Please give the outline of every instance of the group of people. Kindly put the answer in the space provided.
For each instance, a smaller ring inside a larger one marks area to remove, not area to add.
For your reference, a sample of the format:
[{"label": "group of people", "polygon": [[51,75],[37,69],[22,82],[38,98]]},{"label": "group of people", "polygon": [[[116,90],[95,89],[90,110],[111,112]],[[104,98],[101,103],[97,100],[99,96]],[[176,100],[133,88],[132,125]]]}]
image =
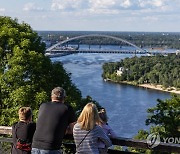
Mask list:
[{"label": "group of people", "polygon": [[12,149],[12,154],[62,154],[61,150],[60,150],[63,138],[65,134],[73,134],[74,139],[76,147],[76,154],[107,154],[107,148],[111,146],[111,142],[110,138],[116,137],[116,135],[109,125],[107,123],[108,118],[107,117],[105,109],[102,109],[98,112],[96,105],[92,103],[88,103],[83,109],[77,120],[75,114],[75,113],[70,105],[65,104],[66,91],[61,87],[57,87],[52,90],[51,95],[51,101],[46,103],[41,104],[38,115],[37,123],[32,123],[32,111],[30,107],[23,107],[19,109],[19,122],[15,123],[12,127],[13,144]]}]

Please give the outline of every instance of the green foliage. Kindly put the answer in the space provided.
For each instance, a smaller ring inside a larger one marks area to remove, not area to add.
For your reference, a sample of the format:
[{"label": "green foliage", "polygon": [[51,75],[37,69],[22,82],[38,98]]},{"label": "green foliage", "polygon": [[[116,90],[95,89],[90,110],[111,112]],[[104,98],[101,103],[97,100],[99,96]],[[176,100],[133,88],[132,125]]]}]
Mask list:
[{"label": "green foliage", "polygon": [[[164,100],[164,101],[159,99],[157,100],[158,102],[156,106],[147,110],[148,114],[148,117],[146,121],[146,125],[151,125],[151,126],[149,131],[140,130],[136,136],[133,138],[140,140],[146,140],[148,135],[154,133],[156,133],[160,135],[161,142],[163,138],[178,137],[180,136],[180,132],[179,128],[180,124],[180,95],[172,95],[170,99]],[[153,151],[140,149],[131,148],[130,147],[131,151],[145,153],[154,153]]]},{"label": "green foliage", "polygon": [[123,151],[123,150],[122,146],[119,146],[115,145],[113,149],[119,151]]},{"label": "green foliage", "polygon": [[[179,55],[171,54],[167,56],[163,56],[143,57],[139,57],[127,58],[119,62],[111,63],[105,63],[103,66],[103,73],[102,77],[104,78],[108,78],[116,82],[126,81],[135,82],[138,84],[148,83],[153,84],[158,84],[162,85],[166,88],[169,87],[173,87],[180,88],[180,73],[179,75],[180,69],[180,58],[177,56]],[[120,67],[123,68],[123,72],[120,76],[116,75],[116,72]]]},{"label": "green foliage", "polygon": [[19,24],[16,19],[14,20],[8,17],[0,17],[0,40],[1,38],[0,47],[1,50],[0,55],[0,68],[1,66],[0,75],[0,103],[1,107],[0,112],[1,115],[0,120],[0,125],[10,125],[16,121],[17,121],[17,112],[20,106],[31,106],[33,110],[37,110],[42,101],[47,100],[49,91],[52,86],[51,84],[47,85],[48,81],[51,81],[51,60],[44,56],[45,47],[37,33],[33,31],[29,25],[23,23]]},{"label": "green foliage", "polygon": [[66,72],[61,63],[52,63],[48,57],[44,56],[45,46],[41,41],[41,39],[36,32],[34,32],[30,26],[24,23],[18,23],[17,19],[12,19],[9,17],[2,17],[1,15],[0,20],[0,84],[0,125],[11,125],[18,120],[17,112],[20,107],[25,106],[29,106],[33,109],[34,117],[36,118],[40,104],[46,101],[50,101],[50,94],[52,89],[57,86],[62,86],[66,90],[67,94],[67,98],[66,102],[68,102],[73,106],[76,111],[80,109],[89,100],[83,101],[81,97],[81,93],[77,87],[71,82],[70,75]]},{"label": "green foliage", "polygon": [[171,99],[168,99],[164,101],[159,99],[158,100],[157,99],[158,103],[154,108],[149,108],[147,112],[149,113],[148,117],[146,121],[146,123],[147,125],[154,124],[157,126],[159,126],[162,128],[157,132],[163,137],[175,137],[180,136],[180,132],[179,132],[178,128],[180,125],[180,96],[176,95],[172,95]]},{"label": "green foliage", "polygon": [[[0,142],[1,146],[0,151],[1,154],[8,154],[12,153],[11,150],[12,152],[11,148],[12,150],[12,144],[9,142]],[[1,135],[0,139],[3,138],[4,136]],[[9,137],[10,136],[5,136],[5,137]]]},{"label": "green foliage", "polygon": [[86,98],[82,98],[81,103],[77,104],[77,105],[76,109],[77,108],[76,112],[77,110],[77,115],[79,115],[83,109],[86,104],[90,102],[94,103],[97,107],[98,110],[102,108],[99,104],[99,103],[94,100],[93,100],[91,96],[86,96]]},{"label": "green foliage", "polygon": [[[139,130],[138,133],[134,138],[134,139],[141,140],[146,140],[146,139],[149,134],[147,131],[143,130]],[[137,152],[142,153],[151,154],[150,150],[148,150],[137,148],[129,148],[128,147],[129,151],[133,152]]]}]

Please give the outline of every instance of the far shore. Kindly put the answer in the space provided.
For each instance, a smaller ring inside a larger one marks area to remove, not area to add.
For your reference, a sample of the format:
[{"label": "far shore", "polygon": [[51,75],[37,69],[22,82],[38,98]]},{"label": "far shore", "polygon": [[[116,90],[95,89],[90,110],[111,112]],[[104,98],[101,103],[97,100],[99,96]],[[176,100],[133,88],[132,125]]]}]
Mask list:
[{"label": "far shore", "polygon": [[150,89],[152,89],[162,91],[171,93],[180,94],[180,90],[176,90],[176,88],[174,87],[170,87],[165,89],[162,85],[148,84],[137,84],[134,82],[130,82],[126,81],[118,82],[112,80],[108,78],[109,79],[104,79],[104,81],[109,81],[117,83],[120,83],[132,85],[145,88]]}]

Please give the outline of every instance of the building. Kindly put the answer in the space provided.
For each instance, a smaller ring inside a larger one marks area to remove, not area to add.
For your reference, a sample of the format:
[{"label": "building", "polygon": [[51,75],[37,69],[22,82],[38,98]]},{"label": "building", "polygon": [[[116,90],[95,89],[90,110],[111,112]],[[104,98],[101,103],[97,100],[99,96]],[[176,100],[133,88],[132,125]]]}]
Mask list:
[{"label": "building", "polygon": [[119,70],[116,71],[116,75],[119,76],[121,76],[124,70],[124,68],[123,67],[119,67]]}]

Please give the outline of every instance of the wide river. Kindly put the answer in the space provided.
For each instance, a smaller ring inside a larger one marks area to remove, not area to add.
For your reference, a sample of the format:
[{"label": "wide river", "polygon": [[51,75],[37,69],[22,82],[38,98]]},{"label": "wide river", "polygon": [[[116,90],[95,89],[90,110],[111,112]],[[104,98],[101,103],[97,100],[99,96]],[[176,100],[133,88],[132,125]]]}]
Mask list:
[{"label": "wide river", "polygon": [[134,55],[112,54],[76,54],[72,55],[68,55],[68,56],[52,58],[52,61],[61,61],[64,65],[65,69],[72,74],[71,76],[72,80],[81,91],[83,96],[83,97],[90,96],[95,100],[100,103],[100,105],[106,108],[108,114],[109,120],[109,124],[114,130],[118,136],[125,137],[132,137],[137,134],[138,130],[143,129],[148,130],[146,129],[150,128],[145,125],[145,120],[147,117],[147,109],[156,105],[158,99],[165,99],[170,98],[170,94],[165,92],[137,87],[128,85],[119,84],[108,82],[103,81],[102,76],[101,78],[102,72],[102,67],[103,63],[107,62],[118,61],[127,57],[131,57]]}]

